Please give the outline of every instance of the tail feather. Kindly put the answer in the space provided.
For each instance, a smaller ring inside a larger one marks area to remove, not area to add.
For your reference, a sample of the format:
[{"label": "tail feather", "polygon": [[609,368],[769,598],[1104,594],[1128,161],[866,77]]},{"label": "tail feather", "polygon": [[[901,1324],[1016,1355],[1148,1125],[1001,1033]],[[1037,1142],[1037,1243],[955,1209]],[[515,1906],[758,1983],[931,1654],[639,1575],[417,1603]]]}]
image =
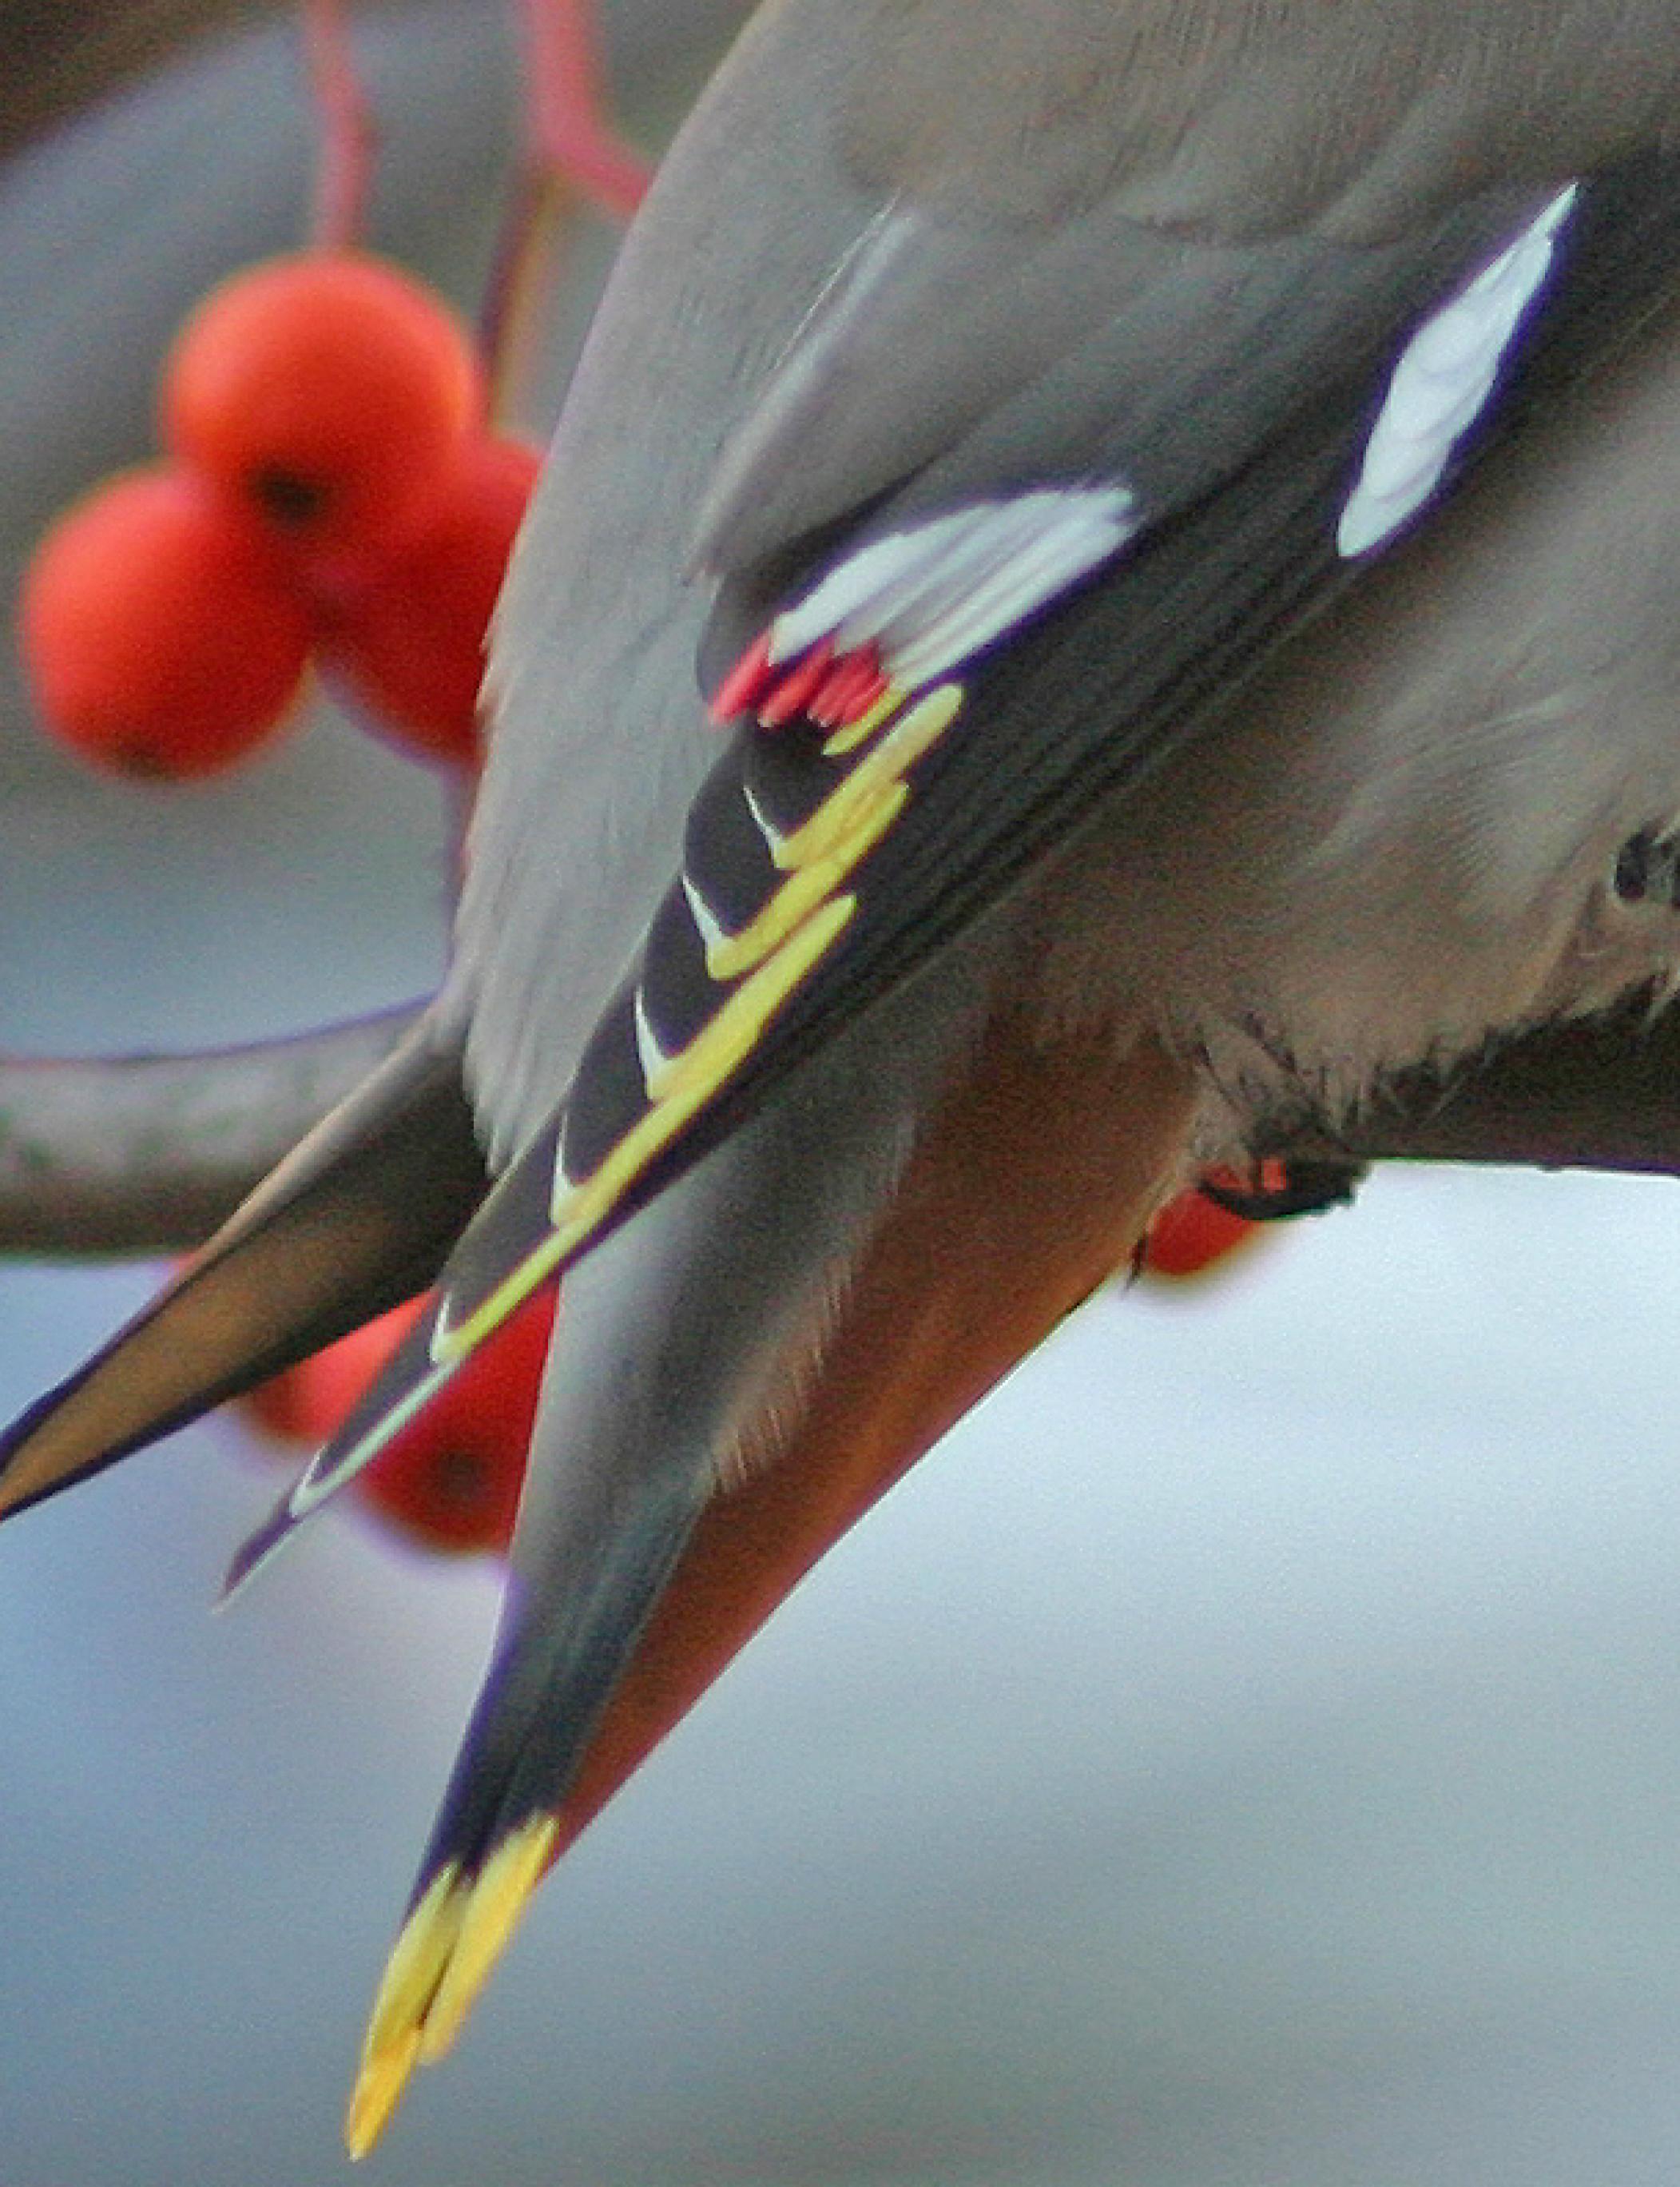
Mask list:
[{"label": "tail feather", "polygon": [[441,1045],[435,1029],[424,1023],[267,1178],[161,1295],[76,1373],[42,1397],[0,1440],[0,1515],[28,1506],[183,1425],[419,1290],[432,1280],[486,1189],[486,1178],[462,1082],[459,1045]]},{"label": "tail feather", "polygon": [[[964,1081],[952,1088],[856,1241],[850,1279],[829,1303],[819,1359],[765,1470],[719,1493],[719,1432],[741,1425],[728,1401],[786,1382],[744,1377],[730,1307],[701,1285],[748,1263],[763,1315],[787,1293],[801,1225],[761,1226],[765,1205],[788,1209],[787,1176],[735,1150],[708,1206],[688,1209],[687,1234],[671,1226],[706,1169],[694,1172],[574,1272],[559,1322],[502,1632],[374,2010],[346,2128],[352,2155],[373,2146],[413,2070],[448,2048],[546,1868],[814,1561],[969,1404],[1127,1254],[1183,1159],[1192,1099],[1187,1075],[1147,1042],[1128,1056],[1045,1052],[1028,1027],[993,1024]],[[642,1240],[647,1267],[664,1269],[666,1286],[613,1281]],[[812,1108],[805,1154],[834,1131],[844,1099]],[[811,1237],[833,1237],[834,1207],[809,1206],[820,1172],[806,1171]],[[700,1249],[706,1219],[719,1226],[710,1257]],[[784,1321],[776,1342],[810,1334]]]},{"label": "tail feather", "polygon": [[708,1495],[709,1479],[697,1469],[666,1483],[665,1494],[642,1503],[594,1568],[591,1582],[557,1612],[554,1602],[512,1592],[508,1618],[464,1739],[402,1929],[374,2005],[346,2130],[352,2156],[365,2153],[394,2109],[414,2064],[435,2061],[452,2045],[559,1844],[561,1804],[617,1680],[682,1555]]}]

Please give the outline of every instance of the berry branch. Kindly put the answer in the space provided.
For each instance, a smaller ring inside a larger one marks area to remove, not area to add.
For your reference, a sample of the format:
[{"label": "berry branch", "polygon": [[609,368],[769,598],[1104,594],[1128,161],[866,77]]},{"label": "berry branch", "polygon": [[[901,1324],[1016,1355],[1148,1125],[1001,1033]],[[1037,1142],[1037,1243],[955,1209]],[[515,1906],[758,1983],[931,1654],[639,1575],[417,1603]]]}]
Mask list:
[{"label": "berry branch", "polygon": [[651,168],[609,122],[593,0],[519,0],[525,88],[521,162],[508,197],[480,318],[480,343],[492,380],[497,415],[510,409],[530,329],[556,278],[557,240],[565,225],[570,201],[580,194],[615,219],[630,218],[651,182]]},{"label": "berry branch", "polygon": [[525,177],[502,238],[481,364],[465,328],[440,297],[362,249],[377,132],[351,48],[346,0],[301,0],[301,21],[318,138],[313,247],[230,278],[191,316],[164,364],[158,402],[166,458],[90,492],[47,536],[27,571],[18,611],[22,650],[43,727],[89,764],[135,775],[180,779],[220,771],[267,745],[291,718],[311,661],[366,725],[444,768],[472,771],[479,757],[485,635],[507,558],[537,475],[537,451],[489,430],[492,383],[520,330],[559,176],[620,212],[640,200],[647,171],[604,118],[591,0],[520,0],[526,47]]},{"label": "berry branch", "polygon": [[[72,1257],[163,1254],[199,1245],[249,1188],[401,1039],[417,1015],[413,1006],[295,1037],[216,1051],[129,1059],[0,1059],[0,1253]],[[1436,1161],[1609,1170],[1680,1177],[1680,1003],[1652,1015],[1643,1002],[1599,1020],[1527,1035],[1443,1078],[1418,1073],[1335,1135],[1306,1115],[1278,1124],[1261,1151],[1287,1161]]]},{"label": "berry branch", "polygon": [[164,1255],[201,1244],[256,1182],[336,1103],[394,1049],[415,1020],[419,1006],[411,1005],[295,1037],[205,1053],[104,1059],[0,1059],[0,1253],[66,1257]]},{"label": "berry branch", "polygon": [[355,62],[344,0],[302,0],[301,22],[308,73],[320,131],[312,233],[318,245],[344,250],[357,242],[365,232],[378,141],[377,122]]},{"label": "berry branch", "polygon": [[519,0],[525,56],[527,157],[531,164],[567,180],[611,216],[627,220],[638,208],[651,179],[648,164],[608,121],[593,0]]}]

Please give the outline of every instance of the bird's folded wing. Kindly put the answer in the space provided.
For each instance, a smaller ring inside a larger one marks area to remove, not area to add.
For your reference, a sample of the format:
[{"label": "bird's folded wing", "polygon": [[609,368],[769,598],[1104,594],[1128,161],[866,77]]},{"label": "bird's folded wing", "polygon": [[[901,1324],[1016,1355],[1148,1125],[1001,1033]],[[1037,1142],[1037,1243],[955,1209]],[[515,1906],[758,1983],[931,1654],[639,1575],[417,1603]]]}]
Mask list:
[{"label": "bird's folded wing", "polygon": [[[1283,637],[1477,461],[1513,459],[1562,390],[1615,357],[1624,329],[1680,287],[1680,167],[1656,159],[1517,205],[1503,190],[1459,209],[1407,244],[1356,250],[1299,239],[1241,249],[1185,247],[1091,334],[836,536],[831,524],[730,578],[727,600],[794,559],[767,599],[758,653],[733,680],[744,720],[690,808],[681,867],[652,919],[640,956],[598,1020],[565,1101],[497,1181],[446,1266],[436,1301],[378,1383],[234,1564],[240,1577],[369,1458],[520,1301],[732,1133],[803,1060],[990,906],[1098,801],[1144,777]],[[815,364],[790,351],[766,400],[792,385],[801,404],[828,345],[850,357],[846,305],[839,300],[807,329]]]},{"label": "bird's folded wing", "polygon": [[[1275,644],[1479,460],[1520,460],[1559,392],[1616,356],[1621,332],[1680,288],[1680,167],[1655,160],[1548,197],[1491,232],[1488,201],[1460,211],[1411,248],[1356,253],[1286,247],[1242,273],[1187,273],[1167,284],[1175,310],[1202,286],[1209,335],[1179,378],[1181,398],[1092,368],[1146,340],[1110,327],[838,538],[822,535],[760,612],[760,641],[727,695],[746,717],[690,809],[681,867],[651,922],[640,957],[598,1020],[564,1105],[488,1202],[442,1313],[442,1346],[569,1260],[736,1127],[800,1061],[992,904],[1093,807],[1157,767]],[[1010,475],[1008,449],[1031,442],[1032,487]]]}]

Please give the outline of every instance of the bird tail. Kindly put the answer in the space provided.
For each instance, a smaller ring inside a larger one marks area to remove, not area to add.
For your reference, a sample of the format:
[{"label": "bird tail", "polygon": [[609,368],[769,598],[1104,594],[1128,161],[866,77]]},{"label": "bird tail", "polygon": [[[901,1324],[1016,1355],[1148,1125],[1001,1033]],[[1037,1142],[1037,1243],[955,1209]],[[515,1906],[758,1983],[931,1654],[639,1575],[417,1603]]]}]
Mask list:
[{"label": "bird tail", "polygon": [[[1183,1152],[1191,1099],[1183,1071],[1151,1046],[1128,1057],[1046,1053],[1029,1031],[993,1025],[924,1127],[882,1174],[882,1108],[860,1081],[761,1117],[569,1273],[537,1426],[503,1617],[488,1673],[373,2010],[346,2133],[354,2156],[372,2147],[414,2067],[448,2049],[545,1869],[811,1566],[935,1439],[1128,1253]],[[843,1274],[830,1258],[836,1236],[850,1241]]]},{"label": "bird tail", "polygon": [[0,1516],[36,1503],[166,1434],[321,1347],[430,1283],[487,1187],[462,1078],[460,1049],[424,1019],[412,1036],[319,1124],[149,1305],[76,1374],[44,1395],[0,1439]]},{"label": "bird tail", "polygon": [[860,1119],[848,1143],[806,1172],[799,1158],[814,1152],[798,1113],[773,1111],[756,1121],[598,1245],[565,1275],[533,1439],[499,1636],[372,2018],[346,2135],[357,2154],[372,2144],[415,2063],[438,2057],[452,2041],[558,1842],[565,1796],[604,1706],[728,1463],[737,1416],[779,1358],[802,1349],[827,1305],[827,1273],[812,1242],[854,1230],[860,1177],[874,1178]]}]

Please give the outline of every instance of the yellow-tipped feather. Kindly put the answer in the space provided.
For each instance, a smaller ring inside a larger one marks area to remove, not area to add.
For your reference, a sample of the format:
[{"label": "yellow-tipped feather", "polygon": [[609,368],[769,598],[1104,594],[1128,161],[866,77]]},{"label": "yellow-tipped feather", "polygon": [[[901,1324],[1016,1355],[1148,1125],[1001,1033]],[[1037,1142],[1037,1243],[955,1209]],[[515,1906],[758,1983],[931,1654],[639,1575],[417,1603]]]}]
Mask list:
[{"label": "yellow-tipped feather", "polygon": [[554,1818],[539,1814],[505,1839],[480,1871],[469,1877],[452,1862],[438,1874],[407,1920],[388,1960],[374,2003],[346,2119],[345,2140],[350,2156],[357,2160],[371,2150],[391,2117],[416,2065],[434,2062],[449,2049],[509,1939],[526,1902],[548,1864],[558,1828]]},{"label": "yellow-tipped feather", "polygon": [[547,1869],[559,1828],[553,1816],[537,1815],[503,1841],[471,1885],[453,1947],[424,2018],[419,2056],[426,2063],[435,2062],[450,2048],[489,1976],[507,1946],[527,1902]]},{"label": "yellow-tipped feather", "polygon": [[350,2156],[358,2159],[374,2145],[395,2108],[420,2054],[421,2029],[460,1936],[472,1888],[452,1862],[437,1875],[407,1920],[388,1959],[370,2016],[357,2077],[346,2117],[345,2136]]},{"label": "yellow-tipped feather", "polygon": [[373,2149],[395,2111],[419,2057],[421,2041],[417,2027],[372,2058],[363,2059],[346,2117],[344,2136],[346,2151],[352,2161],[359,2161]]},{"label": "yellow-tipped feather", "polygon": [[447,1297],[431,1337],[432,1356],[441,1365],[467,1356],[547,1278],[586,1247],[649,1164],[711,1098],[754,1049],[776,1013],[837,939],[857,907],[855,895],[829,898],[808,915],[735,990],[684,1049],[668,1059],[656,1083],[648,1088],[652,1105],[587,1178],[576,1184],[559,1174],[550,1208],[554,1228],[458,1324],[452,1320]]},{"label": "yellow-tipped feather", "polygon": [[900,718],[876,747],[845,777],[797,829],[780,838],[773,848],[774,863],[784,871],[795,871],[823,857],[831,846],[852,833],[865,809],[892,786],[902,783],[910,769],[943,736],[961,712],[965,694],[961,684],[947,683],[936,688]]},{"label": "yellow-tipped feather", "polygon": [[823,748],[824,757],[843,756],[863,743],[902,706],[907,695],[903,688],[890,683],[873,706],[857,721],[836,729],[825,739]]},{"label": "yellow-tipped feather", "polygon": [[902,781],[880,790],[854,812],[855,825],[823,855],[797,868],[746,927],[711,946],[707,951],[707,973],[718,983],[736,980],[773,953],[816,908],[830,897],[840,882],[891,828],[911,793]]}]

